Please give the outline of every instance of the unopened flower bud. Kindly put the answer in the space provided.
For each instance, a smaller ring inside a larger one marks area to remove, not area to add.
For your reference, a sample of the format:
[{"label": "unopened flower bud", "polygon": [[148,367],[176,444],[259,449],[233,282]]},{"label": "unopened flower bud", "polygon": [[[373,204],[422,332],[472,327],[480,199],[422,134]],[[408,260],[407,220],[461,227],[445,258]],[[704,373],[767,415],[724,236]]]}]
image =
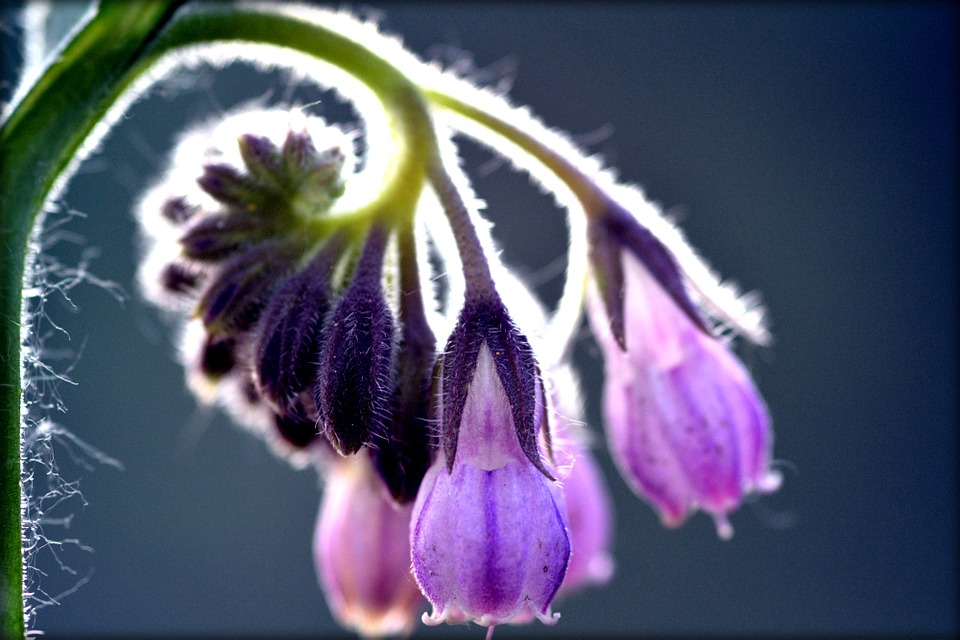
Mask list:
[{"label": "unopened flower bud", "polygon": [[264,213],[264,205],[268,202],[269,196],[258,181],[229,164],[219,163],[205,165],[203,173],[197,180],[198,185],[207,193],[221,204],[226,206],[228,211],[232,213]]},{"label": "unopened flower bud", "polygon": [[200,209],[198,206],[189,204],[184,196],[181,196],[167,199],[161,207],[161,216],[173,225],[182,225],[191,219]]},{"label": "unopened flower bud", "polygon": [[378,231],[372,231],[353,280],[327,321],[316,389],[316,402],[324,432],[337,451],[345,455],[354,453],[371,439],[371,434],[383,434],[388,419],[393,391],[393,371],[394,321],[382,290],[380,268],[385,237]]},{"label": "unopened flower bud", "polygon": [[161,271],[160,278],[160,284],[163,290],[168,293],[177,296],[191,296],[195,294],[203,282],[203,275],[195,270],[183,264],[176,262],[168,263]]},{"label": "unopened flower bud", "polygon": [[578,384],[571,370],[565,366],[550,370],[552,386],[550,393],[553,409],[551,427],[554,451],[557,457],[558,473],[567,514],[572,551],[569,565],[558,595],[563,596],[590,585],[602,585],[610,579],[614,571],[614,563],[611,555],[612,537],[614,527],[612,506],[600,468],[589,448],[581,423],[582,411]]},{"label": "unopened flower bud", "polygon": [[182,248],[183,255],[192,260],[200,262],[220,262],[270,236],[271,230],[260,217],[241,214],[233,215],[213,215],[202,218],[188,228],[179,241]]},{"label": "unopened flower bud", "polygon": [[281,278],[290,271],[300,248],[289,243],[269,242],[256,246],[228,261],[219,269],[201,295],[197,304],[197,312],[210,333],[224,335],[246,331],[256,323],[268,298],[269,293]]},{"label": "unopened flower bud", "polygon": [[432,409],[432,399],[435,394],[433,379],[436,357],[434,336],[423,318],[408,318],[402,327],[403,337],[396,350],[396,389],[386,433],[371,447],[375,467],[388,490],[398,503],[412,502],[416,497],[423,478],[432,461],[433,441],[433,427],[429,422]]},{"label": "unopened flower bud", "polygon": [[254,346],[256,383],[260,391],[275,410],[282,415],[288,414],[293,406],[301,403],[304,392],[312,395],[317,376],[317,362],[320,349],[323,323],[330,307],[331,291],[331,273],[342,248],[339,238],[334,238],[321,248],[306,267],[283,282],[275,292],[263,313]]},{"label": "unopened flower bud", "polygon": [[410,632],[423,605],[423,597],[410,573],[409,529],[412,505],[398,506],[388,497],[373,470],[368,455],[362,454],[333,460],[328,472],[314,539],[314,555],[318,577],[332,612],[341,624],[366,636],[379,636]]}]

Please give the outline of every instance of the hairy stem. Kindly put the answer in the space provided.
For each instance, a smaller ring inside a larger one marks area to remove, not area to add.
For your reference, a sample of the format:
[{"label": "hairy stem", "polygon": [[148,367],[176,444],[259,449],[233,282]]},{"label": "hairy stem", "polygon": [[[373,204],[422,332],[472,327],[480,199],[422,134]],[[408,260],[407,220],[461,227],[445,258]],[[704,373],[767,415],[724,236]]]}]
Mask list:
[{"label": "hairy stem", "polygon": [[83,28],[17,106],[0,130],[0,147],[4,161],[0,167],[0,243],[3,247],[0,287],[0,563],[3,569],[0,578],[0,633],[10,638],[24,636],[23,567],[21,529],[21,477],[22,346],[26,329],[22,313],[24,278],[29,258],[29,242],[33,227],[61,176],[70,167],[88,135],[113,98],[110,88],[125,74],[158,30],[168,21],[179,2],[130,3],[105,0],[94,19]]}]

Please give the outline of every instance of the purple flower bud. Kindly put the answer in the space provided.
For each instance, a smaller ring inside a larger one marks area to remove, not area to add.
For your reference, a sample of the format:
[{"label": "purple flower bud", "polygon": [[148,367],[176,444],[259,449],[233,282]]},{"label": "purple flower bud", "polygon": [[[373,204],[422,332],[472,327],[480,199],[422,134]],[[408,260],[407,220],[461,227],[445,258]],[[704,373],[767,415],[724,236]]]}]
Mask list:
[{"label": "purple flower bud", "polygon": [[293,405],[298,404],[305,390],[312,394],[317,375],[317,357],[320,347],[323,322],[330,308],[331,272],[342,247],[340,239],[334,239],[323,247],[305,268],[282,283],[274,294],[263,313],[254,346],[256,382],[263,395],[278,413],[285,415]]},{"label": "purple flower bud", "polygon": [[283,170],[279,149],[268,137],[252,134],[244,134],[238,137],[238,146],[242,160],[250,174],[259,180],[271,184],[276,184],[282,174]]},{"label": "purple flower bud", "polygon": [[260,185],[250,177],[245,175],[230,164],[216,163],[205,165],[203,174],[197,180],[198,185],[213,198],[219,202],[237,211],[246,212],[252,212],[259,208],[261,198]]},{"label": "purple flower bud", "polygon": [[604,406],[608,440],[615,460],[634,490],[657,508],[665,525],[677,526],[698,507],[713,515],[721,538],[733,534],[727,517],[751,491],[770,492],[779,486],[780,476],[769,469],[771,442],[769,421],[764,404],[742,364],[723,343],[698,328],[630,251],[624,251],[626,353],[616,344],[595,291],[591,299],[590,318],[605,354],[606,378]]},{"label": "purple flower bud", "polygon": [[300,404],[286,409],[282,414],[274,414],[274,426],[278,435],[286,442],[296,449],[303,449],[312,444],[319,436],[319,431],[316,421],[307,416],[307,412]]},{"label": "purple flower bud", "polygon": [[579,430],[582,419],[578,386],[571,371],[566,366],[551,371],[552,388],[550,395],[553,407],[552,420],[553,445],[559,469],[558,473],[567,514],[572,550],[570,562],[559,595],[564,596],[589,585],[605,584],[614,572],[614,563],[610,553],[613,529],[613,511],[601,471],[585,441],[586,434]]},{"label": "purple flower bud", "polygon": [[436,359],[435,339],[424,316],[408,316],[402,326],[402,339],[396,350],[396,389],[388,429],[381,441],[376,442],[372,452],[375,466],[381,478],[395,500],[399,503],[412,502],[416,497],[422,480],[432,461],[432,453],[435,445],[429,420],[432,412],[433,382]]},{"label": "purple flower bud", "polygon": [[365,636],[391,635],[410,632],[423,605],[423,598],[410,574],[410,558],[409,535],[411,506],[399,507],[390,500],[372,469],[369,458],[363,454],[334,460],[328,474],[314,538],[314,555],[318,577],[332,612],[339,622]]},{"label": "purple flower bud", "polygon": [[338,195],[342,192],[343,186],[340,176],[346,158],[342,150],[338,145],[325,149],[321,152],[317,150],[312,138],[306,131],[299,131],[290,130],[283,144],[282,157],[289,175],[312,181],[318,186],[322,185],[333,190]]},{"label": "purple flower bud", "polygon": [[252,248],[228,261],[213,277],[202,293],[197,305],[197,312],[203,319],[204,324],[211,334],[224,334],[244,332],[256,323],[266,302],[268,293],[282,276],[292,267],[292,263],[300,249],[287,243],[277,242],[265,242]]},{"label": "purple flower bud", "polygon": [[160,284],[165,292],[178,296],[187,297],[195,294],[203,279],[202,274],[179,262],[171,262],[164,267],[160,274]]},{"label": "purple flower bud", "polygon": [[568,570],[558,595],[564,596],[589,585],[605,584],[612,577],[614,566],[610,551],[613,526],[611,505],[599,466],[591,453],[579,443],[563,442],[558,439],[554,441],[556,449],[564,448],[571,459],[569,469],[561,480],[564,500],[566,505],[572,552]]},{"label": "purple flower bud", "polygon": [[298,132],[291,129],[284,140],[282,151],[282,158],[286,166],[286,171],[290,174],[302,175],[326,163],[318,152],[310,135],[305,131]]},{"label": "purple flower bud", "polygon": [[374,436],[384,434],[390,415],[390,405],[393,394],[393,369],[394,321],[380,285],[382,257],[387,234],[375,229],[370,234],[353,281],[338,304],[326,325],[316,390],[316,402],[324,432],[336,449],[343,455],[354,453]]},{"label": "purple flower bud", "polygon": [[[423,621],[433,624],[465,618],[486,626],[508,622],[529,610],[546,624],[555,621],[549,607],[562,583],[570,556],[570,542],[557,485],[546,477],[524,452],[515,422],[515,400],[503,382],[503,373],[497,365],[498,354],[484,341],[480,343],[454,426],[459,433],[457,447],[446,446],[423,480],[414,508],[411,541],[414,576],[435,611]],[[443,406],[444,438],[450,438],[448,406]],[[458,378],[444,373],[443,398],[450,397],[449,382]],[[529,401],[531,405],[541,405],[536,385]],[[455,359],[448,350],[444,362],[445,370]],[[531,417],[543,415],[539,406],[531,408]]]},{"label": "purple flower bud", "polygon": [[212,379],[217,379],[231,372],[236,365],[236,342],[234,338],[230,337],[221,338],[208,336],[203,344],[199,366],[203,374]]},{"label": "purple flower bud", "polygon": [[205,262],[219,262],[263,239],[271,233],[271,228],[265,224],[262,218],[241,214],[214,214],[199,220],[189,228],[179,240],[184,255],[190,259]]}]

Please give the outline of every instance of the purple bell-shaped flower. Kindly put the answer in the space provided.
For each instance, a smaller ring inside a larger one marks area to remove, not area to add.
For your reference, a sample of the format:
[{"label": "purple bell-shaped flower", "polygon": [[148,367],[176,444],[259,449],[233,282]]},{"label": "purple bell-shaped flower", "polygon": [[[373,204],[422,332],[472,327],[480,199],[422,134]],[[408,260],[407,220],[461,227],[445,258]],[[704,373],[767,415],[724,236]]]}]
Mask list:
[{"label": "purple bell-shaped flower", "polygon": [[442,378],[442,452],[424,478],[414,508],[411,542],[414,576],[435,610],[423,620],[429,624],[467,619],[486,626],[505,623],[530,611],[545,623],[554,622],[549,608],[564,578],[570,556],[570,540],[558,485],[548,475],[536,441],[544,419],[542,385],[527,341],[515,328],[499,301],[466,307],[445,351]]},{"label": "purple bell-shaped flower", "polygon": [[593,292],[589,315],[604,352],[606,373],[604,407],[607,436],[613,457],[634,490],[658,510],[665,525],[678,526],[697,507],[713,515],[720,538],[733,535],[727,517],[750,492],[773,492],[780,484],[780,474],[770,470],[771,432],[766,408],[747,371],[725,344],[692,320],[690,308],[683,309],[629,246],[622,251],[622,334],[619,340],[611,327],[603,301],[604,293]]}]

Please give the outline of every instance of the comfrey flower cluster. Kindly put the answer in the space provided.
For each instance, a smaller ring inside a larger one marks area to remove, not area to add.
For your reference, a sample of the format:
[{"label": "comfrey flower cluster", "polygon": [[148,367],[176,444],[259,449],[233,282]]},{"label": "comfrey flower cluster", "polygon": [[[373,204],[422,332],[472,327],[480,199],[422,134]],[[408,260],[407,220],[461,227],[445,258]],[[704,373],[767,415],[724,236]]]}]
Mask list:
[{"label": "comfrey flower cluster", "polygon": [[[325,485],[313,544],[317,573],[331,610],[341,623],[369,636],[409,632],[420,615],[426,624],[470,621],[484,626],[557,620],[551,606],[557,597],[610,579],[612,515],[604,483],[583,428],[577,384],[563,347],[544,348],[548,315],[489,248],[464,178],[449,150],[431,138],[423,170],[377,207],[358,206],[345,196],[364,158],[356,158],[357,136],[298,112],[251,109],[185,136],[173,157],[171,173],[143,198],[140,215],[145,243],[141,280],[148,299],[174,314],[182,328],[181,354],[190,387],[201,401],[219,405],[296,465],[316,467]],[[712,515],[722,538],[732,535],[728,516],[750,493],[775,491],[780,477],[770,469],[771,437],[768,413],[748,374],[714,324],[719,319],[762,342],[763,327],[724,301],[723,291],[651,205],[582,172],[576,174],[585,202],[588,276],[586,309],[606,362],[605,431],[611,453],[630,486],[657,510],[664,524],[676,527],[698,508]],[[434,289],[439,278],[448,278],[445,301]]]}]

